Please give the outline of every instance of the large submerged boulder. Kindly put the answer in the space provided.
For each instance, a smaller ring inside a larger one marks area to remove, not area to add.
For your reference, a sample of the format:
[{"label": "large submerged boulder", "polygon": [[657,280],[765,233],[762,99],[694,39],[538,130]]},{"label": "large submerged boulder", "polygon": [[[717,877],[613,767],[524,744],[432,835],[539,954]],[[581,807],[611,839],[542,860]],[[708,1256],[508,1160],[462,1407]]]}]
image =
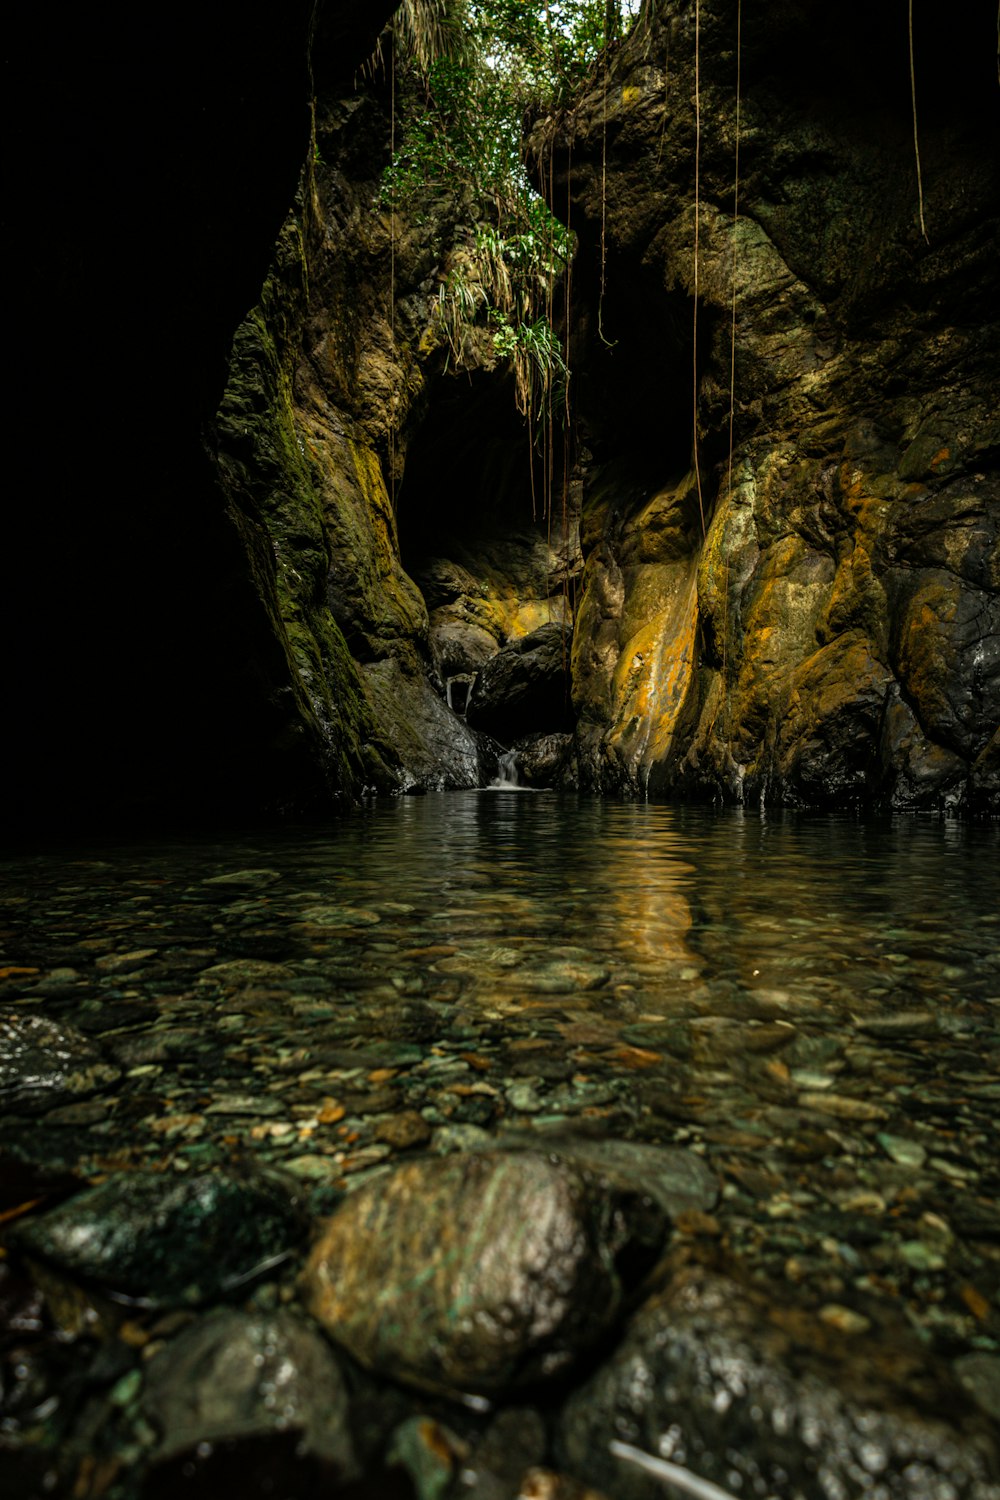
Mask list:
[{"label": "large submerged boulder", "polygon": [[946,1494],[957,1500],[995,1500],[1000,1493],[1000,1457],[994,1438],[951,1380],[928,1370],[924,1349],[900,1347],[897,1332],[869,1350],[857,1334],[839,1333],[809,1309],[772,1303],[763,1291],[694,1266],[679,1273],[668,1288],[639,1311],[614,1356],[568,1400],[561,1419],[559,1445],[567,1470],[604,1488],[618,1500],[659,1500],[673,1473],[694,1494],[696,1477],[712,1484],[711,1494],[766,1494],[805,1500],[850,1499],[876,1493],[888,1500],[932,1500]]},{"label": "large submerged boulder", "polygon": [[371,1370],[426,1388],[486,1394],[502,1393],[564,1372],[605,1335],[622,1309],[630,1277],[658,1251],[667,1223],[661,1209],[635,1193],[614,1188],[563,1160],[533,1151],[481,1151],[407,1164],[356,1193],[327,1223],[304,1272],[303,1293],[311,1311],[333,1339]]},{"label": "large submerged boulder", "polygon": [[14,1235],[18,1250],[127,1301],[155,1307],[192,1304],[233,1291],[285,1260],[304,1236],[304,1224],[293,1183],[276,1172],[222,1170],[178,1177],[152,1171],[117,1174],[52,1209],[17,1226]]}]

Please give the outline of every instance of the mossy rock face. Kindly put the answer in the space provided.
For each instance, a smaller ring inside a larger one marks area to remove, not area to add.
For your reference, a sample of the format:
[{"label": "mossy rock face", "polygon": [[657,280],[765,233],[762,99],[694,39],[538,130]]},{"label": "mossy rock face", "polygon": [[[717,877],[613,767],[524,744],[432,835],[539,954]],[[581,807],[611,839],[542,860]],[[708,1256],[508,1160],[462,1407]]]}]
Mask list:
[{"label": "mossy rock face", "polygon": [[533,1152],[485,1151],[408,1164],[358,1192],[327,1222],[303,1275],[303,1294],[311,1311],[332,1338],[370,1369],[424,1388],[497,1394],[564,1372],[614,1324],[626,1293],[621,1267],[628,1251],[655,1249],[666,1229],[663,1214],[565,1162]]},{"label": "mossy rock face", "polygon": [[[970,39],[928,33],[915,21],[915,58],[933,59],[934,99],[920,114],[925,241],[917,204],[910,97],[885,86],[899,60],[899,34],[855,0],[834,12],[812,0],[742,15],[740,93],[737,103],[737,0],[703,0],[697,57],[690,6],[666,0],[559,121],[540,124],[534,143],[554,176],[553,203],[570,202],[583,264],[603,264],[601,307],[574,275],[577,416],[595,458],[584,465],[583,542],[586,558],[574,653],[577,760],[585,787],[803,805],[831,803],[1000,810],[987,747],[1000,719],[1000,427],[995,396],[1000,380],[1000,261],[988,251],[1000,202],[995,86]],[[686,568],[698,576],[694,616],[662,611],[667,572]],[[837,88],[818,93],[804,84],[821,54]],[[737,215],[733,215],[737,134],[743,145]],[[696,361],[692,298],[699,296]]]}]

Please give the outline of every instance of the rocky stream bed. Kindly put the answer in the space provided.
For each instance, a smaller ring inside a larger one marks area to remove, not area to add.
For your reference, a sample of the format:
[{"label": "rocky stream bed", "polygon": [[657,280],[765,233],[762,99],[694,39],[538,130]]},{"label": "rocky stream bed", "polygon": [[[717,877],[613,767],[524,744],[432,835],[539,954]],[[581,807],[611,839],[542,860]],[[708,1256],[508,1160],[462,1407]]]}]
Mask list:
[{"label": "rocky stream bed", "polygon": [[0,1464],[4,1497],[337,1496],[488,1500],[725,1500],[996,1500],[1000,1495],[1000,1160],[1000,880],[995,827],[946,821],[725,813],[485,791],[375,803],[329,828],[18,855],[2,861],[0,992]]}]

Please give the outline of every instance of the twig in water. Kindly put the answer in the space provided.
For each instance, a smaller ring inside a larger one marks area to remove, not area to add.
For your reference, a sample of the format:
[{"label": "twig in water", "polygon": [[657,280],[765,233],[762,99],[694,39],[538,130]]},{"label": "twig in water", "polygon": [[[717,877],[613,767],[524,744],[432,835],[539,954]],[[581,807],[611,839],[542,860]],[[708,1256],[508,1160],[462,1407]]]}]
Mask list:
[{"label": "twig in water", "polygon": [[610,1443],[610,1453],[632,1463],[699,1500],[736,1500],[732,1493],[682,1467],[647,1453],[626,1443],[615,1440]]}]

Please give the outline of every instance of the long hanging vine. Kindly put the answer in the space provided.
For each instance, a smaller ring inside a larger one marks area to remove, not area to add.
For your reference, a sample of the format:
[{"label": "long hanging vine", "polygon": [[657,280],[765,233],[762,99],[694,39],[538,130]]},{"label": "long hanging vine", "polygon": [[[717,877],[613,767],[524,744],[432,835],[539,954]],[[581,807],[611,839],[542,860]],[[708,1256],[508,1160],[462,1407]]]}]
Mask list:
[{"label": "long hanging vine", "polygon": [[[738,236],[739,212],[741,123],[742,1],[737,1],[736,73],[734,172],[734,187],[732,233],[730,344],[730,374],[728,432],[727,500],[732,505],[735,412]],[[729,563],[728,550],[723,548],[723,612],[722,657],[723,700],[725,705],[723,731],[727,754],[729,753],[730,729],[729,695],[725,688],[727,665],[728,642]]]},{"label": "long hanging vine", "polygon": [[[435,312],[448,366],[471,368],[486,356],[510,367],[517,408],[526,420],[530,445],[542,468],[536,495],[534,458],[531,481],[536,509],[548,514],[556,495],[557,425],[569,423],[569,346],[556,330],[557,315],[568,323],[573,232],[551,209],[555,176],[551,135],[535,172],[541,174],[540,194],[531,188],[521,155],[523,116],[557,116],[582,82],[594,79],[603,62],[607,135],[608,46],[644,11],[639,0],[550,0],[538,6],[503,0],[402,0],[395,25],[392,82],[393,134],[390,165],[383,177],[379,198],[391,209],[394,256],[397,208],[435,222],[436,202],[464,195],[475,207],[443,260]],[[602,302],[606,270],[606,228],[602,232]],[[606,218],[606,164],[602,173],[602,218]]]},{"label": "long hanging vine", "polygon": [[703,494],[700,467],[698,431],[698,309],[700,290],[700,172],[701,146],[700,49],[700,0],[695,0],[695,158],[694,205],[692,368],[693,460],[702,537],[706,534]]},{"label": "long hanging vine", "polygon": [[[395,335],[396,229],[396,216],[395,201],[390,203],[390,283],[389,298],[391,359],[395,358],[396,339]],[[390,499],[394,511],[396,501],[396,394],[394,388],[390,387],[389,400],[389,429],[388,434]],[[396,110],[396,54],[395,31],[390,34],[390,155],[395,158]]]},{"label": "long hanging vine", "polygon": [[924,204],[918,128],[914,49],[913,0],[909,0],[908,14],[909,65],[910,77],[914,146],[918,196],[918,206],[920,230],[925,242],[929,243],[924,216]]}]

